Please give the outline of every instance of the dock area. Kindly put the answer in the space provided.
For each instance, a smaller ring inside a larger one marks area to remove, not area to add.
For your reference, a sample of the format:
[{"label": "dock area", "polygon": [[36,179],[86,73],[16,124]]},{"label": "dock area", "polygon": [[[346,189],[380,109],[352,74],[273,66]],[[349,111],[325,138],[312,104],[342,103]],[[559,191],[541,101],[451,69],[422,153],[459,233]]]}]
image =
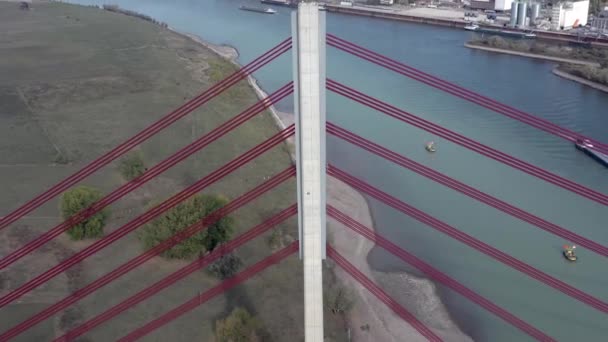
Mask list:
[{"label": "dock area", "polygon": [[[325,9],[329,12],[370,17],[382,19],[393,20],[417,23],[441,26],[462,29],[471,22],[464,20],[464,14],[454,10],[446,10],[431,8],[409,8],[401,6],[388,7],[355,5],[349,6],[330,4],[325,4]],[[582,43],[598,47],[608,48],[608,39],[604,38],[598,38],[588,39],[579,37],[570,33],[538,30],[534,32],[538,40],[557,42]],[[498,25],[483,24],[491,27],[507,31],[520,32],[525,32],[516,28],[505,27]]]},{"label": "dock area", "polygon": [[436,16],[418,15],[413,15],[405,14],[410,11],[388,8],[384,9],[370,6],[345,6],[330,4],[325,4],[325,7],[328,12],[365,16],[383,19],[395,20],[420,23],[460,28],[463,28],[469,23],[463,19],[449,18]]}]

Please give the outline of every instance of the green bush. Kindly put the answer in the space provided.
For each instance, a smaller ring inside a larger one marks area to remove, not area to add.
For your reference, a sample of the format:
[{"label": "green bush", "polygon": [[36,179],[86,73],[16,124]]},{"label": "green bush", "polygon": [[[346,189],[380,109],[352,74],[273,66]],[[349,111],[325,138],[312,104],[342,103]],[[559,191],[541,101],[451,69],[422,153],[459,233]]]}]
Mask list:
[{"label": "green bush", "polygon": [[124,178],[129,181],[142,175],[146,170],[142,155],[140,151],[136,151],[129,154],[122,159],[119,164],[119,171]]},{"label": "green bush", "polygon": [[509,44],[506,39],[503,38],[498,36],[491,36],[491,37],[487,39],[487,45],[497,48],[502,48],[504,49],[509,48]]},{"label": "green bush", "polygon": [[[197,195],[187,201],[180,204],[146,226],[139,232],[138,236],[143,245],[146,250],[152,248],[191,225],[200,221],[207,215],[224,206],[228,201],[225,197],[214,195]],[[233,221],[231,217],[223,217],[208,227],[162,253],[161,256],[172,259],[186,259],[212,250],[219,244],[228,240],[232,231]]]},{"label": "green bush", "polygon": [[209,266],[209,272],[216,276],[218,278],[223,280],[232,276],[237,273],[242,265],[240,258],[233,253],[229,253],[221,257]]},{"label": "green bush", "polygon": [[469,43],[474,45],[478,45],[510,50],[521,52],[529,52],[549,56],[596,62],[603,68],[608,68],[608,49],[604,48],[600,48],[582,45],[571,45],[552,43],[545,43],[534,40],[508,39],[497,36],[487,36],[483,37],[475,36]]},{"label": "green bush", "polygon": [[[94,203],[102,198],[102,193],[98,190],[94,188],[85,186],[79,186],[65,192],[62,197],[60,207],[62,218],[66,220]],[[107,210],[103,210],[74,226],[66,232],[74,240],[79,240],[99,237],[103,235],[103,229],[108,214]]]},{"label": "green bush", "polygon": [[585,66],[568,64],[566,65],[560,65],[559,69],[575,76],[580,77],[593,82],[604,85],[608,86],[608,68],[601,68],[590,66]]},{"label": "green bush", "polygon": [[522,52],[529,52],[531,49],[530,45],[527,42],[519,40],[511,40],[509,41],[510,47],[511,50]]},{"label": "green bush", "polygon": [[281,247],[282,247],[282,237],[283,239],[282,232],[278,229],[274,229],[271,233],[269,237],[267,239],[268,244],[271,250],[275,250]]},{"label": "green bush", "polygon": [[528,42],[520,40],[506,39],[502,37],[498,36],[491,36],[489,37],[483,37],[474,40],[470,42],[477,45],[484,45],[495,48],[510,50],[521,52],[525,52],[534,51],[535,49],[534,45],[531,46]]},{"label": "green bush", "polygon": [[544,54],[549,52],[549,51],[548,47],[544,44],[538,43],[534,43],[530,48],[530,52],[538,54]]},{"label": "green bush", "polygon": [[242,308],[235,308],[229,316],[222,320],[218,320],[216,323],[216,337],[218,342],[256,342],[261,340],[259,333],[259,321],[246,310]]},{"label": "green bush", "polygon": [[54,156],[53,162],[57,164],[64,165],[69,164],[70,160],[69,159],[64,153],[58,152],[55,157]]}]

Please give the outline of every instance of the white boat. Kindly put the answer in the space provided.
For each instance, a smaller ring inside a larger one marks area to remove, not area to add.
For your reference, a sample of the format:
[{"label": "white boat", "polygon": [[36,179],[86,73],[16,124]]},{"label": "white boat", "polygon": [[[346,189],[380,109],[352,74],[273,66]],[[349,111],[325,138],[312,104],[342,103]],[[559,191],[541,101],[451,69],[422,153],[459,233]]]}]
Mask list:
[{"label": "white boat", "polygon": [[518,31],[505,30],[501,30],[497,28],[489,27],[481,27],[475,23],[471,23],[464,27],[465,30],[473,31],[481,33],[486,33],[492,35],[498,35],[511,37],[515,38],[532,39],[536,38],[536,34],[531,31],[526,32]]},{"label": "white boat", "polygon": [[586,154],[594,159],[604,166],[608,167],[608,154],[605,154],[596,150],[592,142],[586,139],[576,139],[575,144],[576,148],[582,151]]},{"label": "white boat", "polygon": [[473,24],[466,25],[464,28],[465,30],[474,31],[475,31],[479,29],[479,26],[477,24],[471,23]]}]

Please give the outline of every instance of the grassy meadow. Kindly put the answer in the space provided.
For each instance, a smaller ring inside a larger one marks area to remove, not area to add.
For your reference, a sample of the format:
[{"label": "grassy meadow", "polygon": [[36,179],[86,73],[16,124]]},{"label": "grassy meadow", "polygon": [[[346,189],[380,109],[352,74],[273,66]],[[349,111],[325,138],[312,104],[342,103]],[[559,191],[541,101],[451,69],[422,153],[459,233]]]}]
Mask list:
[{"label": "grassy meadow", "polygon": [[[235,71],[234,66],[190,39],[147,21],[95,8],[56,3],[35,2],[30,11],[20,11],[18,3],[0,2],[0,176],[0,216],[4,215],[83,166]],[[303,341],[303,303],[301,262],[294,255],[244,284],[192,311],[145,338],[151,341],[213,341],[215,319],[224,318],[235,306],[245,307],[262,321],[267,341]],[[265,112],[112,205],[106,233],[116,229],[141,213],[148,204],[169,197],[274,134],[278,131],[270,114]],[[0,311],[0,333],[113,269],[142,252],[136,233],[132,233]],[[17,340],[46,341],[89,319],[185,265],[187,261],[167,261],[157,258],[40,324]],[[141,151],[147,166],[152,166],[256,102],[255,92],[243,81],[231,89],[137,147]],[[85,335],[83,341],[113,341],[219,282],[205,271],[198,271]],[[93,242],[74,242],[64,235],[0,273],[0,294],[5,294]],[[280,145],[207,189],[205,193],[218,193],[233,199],[291,165],[287,146]],[[60,223],[59,202],[56,198],[0,232],[0,257]],[[295,202],[295,183],[292,179],[236,212],[236,236]],[[125,182],[113,162],[82,182],[108,193]],[[270,254],[270,232],[239,249],[237,253],[247,267]],[[297,226],[293,218],[279,227],[273,238],[275,249],[297,238]],[[344,340],[341,321],[328,316],[327,335],[336,340]]]}]

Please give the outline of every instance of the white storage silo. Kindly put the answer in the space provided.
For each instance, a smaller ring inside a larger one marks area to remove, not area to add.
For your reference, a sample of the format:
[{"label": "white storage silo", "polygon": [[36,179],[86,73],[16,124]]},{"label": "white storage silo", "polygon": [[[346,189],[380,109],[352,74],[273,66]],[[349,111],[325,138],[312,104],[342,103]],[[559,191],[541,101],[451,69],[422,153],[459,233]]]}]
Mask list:
[{"label": "white storage silo", "polygon": [[511,27],[515,27],[517,22],[518,9],[520,4],[519,2],[514,2],[513,4],[512,2],[510,21],[510,25]]},{"label": "white storage silo", "polygon": [[539,3],[535,3],[531,5],[530,20],[530,24],[535,25],[537,22],[538,18],[540,14],[540,5]]},{"label": "white storage silo", "polygon": [[520,3],[518,10],[517,23],[517,27],[522,28],[524,28],[526,25],[527,8],[527,4],[525,3]]}]

